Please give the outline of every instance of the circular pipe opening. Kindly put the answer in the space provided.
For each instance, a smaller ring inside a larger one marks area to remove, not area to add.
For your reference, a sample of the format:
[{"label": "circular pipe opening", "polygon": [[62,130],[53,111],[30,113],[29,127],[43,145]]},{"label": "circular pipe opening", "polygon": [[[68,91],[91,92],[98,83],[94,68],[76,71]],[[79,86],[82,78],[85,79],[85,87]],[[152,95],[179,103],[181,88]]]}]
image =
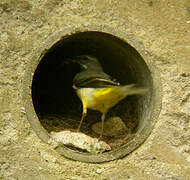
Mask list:
[{"label": "circular pipe opening", "polygon": [[[155,89],[152,76],[147,65],[139,53],[129,44],[113,35],[107,33],[95,31],[87,31],[83,32],[79,32],[69,35],[63,37],[43,54],[33,76],[32,85],[32,99],[34,108],[40,122],[29,119],[34,129],[38,126],[42,125],[41,132],[38,127],[36,131],[41,138],[47,142],[49,138],[41,133],[43,133],[54,131],[58,132],[67,129],[76,129],[78,126],[80,121],[82,110],[82,105],[73,88],[72,87],[74,75],[80,70],[78,65],[74,64],[65,65],[64,61],[70,58],[80,55],[87,55],[96,57],[100,62],[105,72],[118,80],[123,85],[134,83],[144,87],[148,87],[148,92],[144,95],[135,95],[127,97],[111,109],[109,111],[105,119],[115,116],[119,116],[125,124],[127,130],[118,136],[103,136],[103,140],[109,144],[113,149],[109,152],[95,155],[78,151],[79,150],[73,150],[61,145],[56,148],[58,152],[69,158],[89,162],[101,162],[113,160],[124,156],[132,151],[140,145],[149,135],[154,123],[154,117]],[[81,129],[82,132],[93,137],[99,137],[91,128],[94,123],[101,121],[99,112],[88,110],[88,114],[83,123]]]}]

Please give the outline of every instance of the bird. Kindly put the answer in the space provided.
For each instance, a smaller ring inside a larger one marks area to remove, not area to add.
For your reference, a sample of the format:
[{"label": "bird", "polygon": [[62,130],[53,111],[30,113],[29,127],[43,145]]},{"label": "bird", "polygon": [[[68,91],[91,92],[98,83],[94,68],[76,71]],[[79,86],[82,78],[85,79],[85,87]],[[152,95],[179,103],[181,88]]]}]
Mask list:
[{"label": "bird", "polygon": [[102,121],[100,137],[97,139],[101,139],[103,134],[104,124],[107,112],[120,101],[126,97],[126,96],[139,94],[143,94],[147,92],[147,88],[142,87],[138,87],[134,84],[122,85],[116,79],[104,72],[104,71],[98,59],[92,56],[86,55],[81,55],[73,58],[70,60],[74,63],[78,63],[81,68],[80,72],[76,73],[73,79],[73,87],[82,103],[83,109],[81,118],[80,123],[78,127],[77,132],[81,132],[80,131],[81,126],[84,119],[87,115],[87,109],[95,110],[101,112],[101,121]]}]

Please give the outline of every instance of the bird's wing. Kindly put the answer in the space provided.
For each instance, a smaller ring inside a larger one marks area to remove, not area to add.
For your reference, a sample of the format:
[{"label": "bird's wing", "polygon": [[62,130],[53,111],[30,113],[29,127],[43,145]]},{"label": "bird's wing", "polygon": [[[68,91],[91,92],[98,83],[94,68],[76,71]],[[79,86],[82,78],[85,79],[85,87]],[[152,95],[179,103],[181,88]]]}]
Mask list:
[{"label": "bird's wing", "polygon": [[76,82],[75,81],[74,86],[80,88],[85,87],[100,88],[105,87],[118,86],[119,84],[113,81],[99,78],[94,78],[92,79],[86,79],[82,81],[78,82]]},{"label": "bird's wing", "polygon": [[113,86],[117,86],[121,85],[117,82],[107,79],[96,77],[92,78],[88,78],[82,79],[79,81],[74,81],[74,87],[79,88],[86,87],[91,88],[89,87],[96,88],[109,87]]},{"label": "bird's wing", "polygon": [[81,71],[75,75],[73,82],[73,87],[78,88],[86,87],[99,88],[112,86],[116,86],[120,85],[119,82],[118,82],[109,75],[104,72],[99,61],[95,58],[87,56],[82,56],[78,57],[78,60],[73,60],[73,62],[78,63],[81,67]]}]

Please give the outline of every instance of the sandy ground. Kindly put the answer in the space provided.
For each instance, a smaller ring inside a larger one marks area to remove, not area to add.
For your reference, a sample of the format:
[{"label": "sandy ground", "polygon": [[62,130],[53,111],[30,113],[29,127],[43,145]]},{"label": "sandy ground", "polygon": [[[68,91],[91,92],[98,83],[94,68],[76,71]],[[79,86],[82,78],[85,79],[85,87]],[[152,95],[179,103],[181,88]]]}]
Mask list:
[{"label": "sandy ground", "polygon": [[[190,179],[190,59],[190,2],[187,0],[167,0],[163,1],[153,0],[122,0],[118,1],[108,0],[77,0],[73,1],[67,0],[63,1],[55,0],[35,0],[31,1],[27,0],[1,0],[0,3],[0,118],[0,179],[18,180],[25,179],[33,180],[46,179],[62,179],[66,180],[93,179],[107,180],[126,179],[167,179],[186,180]],[[48,145],[42,142],[37,136],[31,127],[23,110],[22,93],[22,85],[26,66],[31,60],[34,50],[49,36],[53,33],[65,27],[75,24],[87,24],[92,23],[104,24],[123,32],[135,38],[142,46],[143,51],[148,58],[154,59],[154,64],[159,69],[162,81],[163,95],[162,109],[155,127],[151,135],[142,146],[126,157],[122,159],[106,163],[98,164],[91,164],[73,161],[66,159],[60,155]]]}]

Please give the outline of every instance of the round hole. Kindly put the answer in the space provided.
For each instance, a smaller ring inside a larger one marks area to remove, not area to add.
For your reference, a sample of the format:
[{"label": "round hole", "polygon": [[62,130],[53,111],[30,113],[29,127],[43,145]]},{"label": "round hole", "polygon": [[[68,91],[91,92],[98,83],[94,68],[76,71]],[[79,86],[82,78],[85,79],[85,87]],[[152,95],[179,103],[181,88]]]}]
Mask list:
[{"label": "round hole", "polygon": [[[159,111],[160,103],[159,106],[155,106],[155,95],[159,95],[158,88],[156,92],[154,83],[154,79],[147,65],[137,50],[125,41],[109,33],[94,31],[86,31],[82,32],[76,32],[72,34],[64,36],[41,55],[40,61],[35,70],[32,81],[32,100],[35,111],[39,120],[31,120],[31,111],[28,117],[32,126],[39,136],[46,142],[50,139],[48,135],[51,131],[62,131],[66,129],[77,129],[80,121],[82,110],[82,104],[72,87],[74,75],[81,70],[77,64],[69,64],[65,63],[65,60],[81,55],[87,55],[95,57],[99,60],[105,72],[115,78],[123,85],[134,83],[140,86],[148,88],[148,92],[144,95],[135,95],[127,97],[112,108],[111,108],[105,118],[120,116],[126,127],[126,131],[117,136],[103,136],[103,140],[109,144],[112,149],[111,151],[96,155],[71,149],[62,145],[58,146],[56,150],[65,156],[72,159],[88,162],[101,162],[113,160],[122,157],[131,152],[136,148],[147,138],[151,131],[156,117],[155,113]],[[92,130],[92,125],[97,122],[101,121],[99,112],[88,110],[88,114],[81,127],[81,131],[86,134],[93,137],[97,137],[100,136]]]}]

